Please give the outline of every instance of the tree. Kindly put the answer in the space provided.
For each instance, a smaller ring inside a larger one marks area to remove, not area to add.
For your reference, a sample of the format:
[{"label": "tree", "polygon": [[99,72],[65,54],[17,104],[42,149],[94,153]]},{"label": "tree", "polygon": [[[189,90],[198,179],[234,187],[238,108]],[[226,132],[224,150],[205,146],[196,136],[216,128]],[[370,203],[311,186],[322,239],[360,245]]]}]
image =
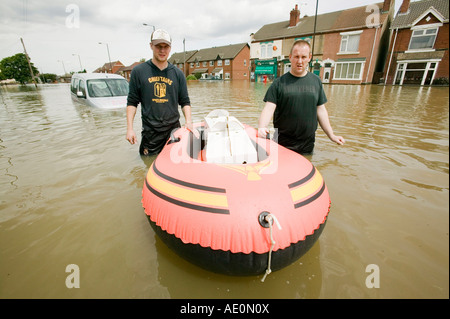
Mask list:
[{"label": "tree", "polygon": [[[27,60],[25,54],[19,53],[13,56],[5,58],[0,61],[0,72],[4,78],[9,79],[14,79],[22,84],[24,84],[31,81],[32,79],[29,68]],[[39,73],[37,68],[30,62],[34,74],[36,75]]]},{"label": "tree", "polygon": [[43,73],[39,75],[40,78],[43,83],[51,83],[56,81],[57,77],[57,75],[52,73]]}]

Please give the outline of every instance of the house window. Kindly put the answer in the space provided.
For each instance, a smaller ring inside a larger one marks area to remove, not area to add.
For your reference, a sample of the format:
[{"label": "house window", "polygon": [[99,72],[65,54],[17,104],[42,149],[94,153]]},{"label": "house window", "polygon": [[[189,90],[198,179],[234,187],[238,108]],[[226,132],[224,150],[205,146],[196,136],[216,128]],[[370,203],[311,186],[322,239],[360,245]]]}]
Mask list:
[{"label": "house window", "polygon": [[230,65],[230,60],[228,59],[225,60],[225,65]]},{"label": "house window", "polygon": [[222,66],[222,60],[217,60],[217,66]]},{"label": "house window", "polygon": [[207,63],[205,60],[203,63],[202,61],[202,66],[205,67],[207,67]]},{"label": "house window", "polygon": [[431,49],[435,46],[434,45],[436,39],[438,28],[432,28],[428,29],[424,29],[414,30],[412,34],[409,46],[409,50]]},{"label": "house window", "polygon": [[268,58],[272,58],[273,56],[272,52],[273,50],[273,45],[272,43],[268,43],[266,44],[261,44],[261,58],[263,59]]},{"label": "house window", "polygon": [[343,33],[341,33],[341,38],[340,53],[356,53],[359,51],[359,47],[360,35],[362,31],[361,32]]},{"label": "house window", "polygon": [[190,63],[190,68],[194,68],[194,63]]},{"label": "house window", "polygon": [[420,61],[399,62],[397,68],[396,74],[394,80],[394,84],[399,85],[408,84],[431,85],[433,82],[436,72],[439,63],[434,61],[425,62],[418,60]]},{"label": "house window", "polygon": [[196,62],[196,67],[199,67],[200,65],[200,63],[198,62]]},{"label": "house window", "polygon": [[334,77],[337,80],[361,80],[362,78],[362,72],[364,68],[364,62],[337,62],[335,66]]},{"label": "house window", "polygon": [[245,58],[244,61],[244,66],[247,66],[247,62]]},{"label": "house window", "polygon": [[230,73],[225,73],[225,79],[228,80],[230,79]]},{"label": "house window", "polygon": [[214,66],[214,61],[210,61],[209,64],[210,66]]}]

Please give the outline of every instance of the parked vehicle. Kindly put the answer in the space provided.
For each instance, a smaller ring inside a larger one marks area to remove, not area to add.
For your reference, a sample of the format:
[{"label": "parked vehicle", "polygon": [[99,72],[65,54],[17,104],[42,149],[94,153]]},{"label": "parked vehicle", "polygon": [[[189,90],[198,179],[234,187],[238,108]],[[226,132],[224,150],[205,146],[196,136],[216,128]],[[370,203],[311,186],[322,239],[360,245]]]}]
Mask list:
[{"label": "parked vehicle", "polygon": [[127,97],[129,89],[129,85],[125,78],[119,75],[102,73],[79,73],[72,76],[71,85],[71,93],[72,99],[86,105],[102,108],[117,108],[126,107],[127,101]]}]

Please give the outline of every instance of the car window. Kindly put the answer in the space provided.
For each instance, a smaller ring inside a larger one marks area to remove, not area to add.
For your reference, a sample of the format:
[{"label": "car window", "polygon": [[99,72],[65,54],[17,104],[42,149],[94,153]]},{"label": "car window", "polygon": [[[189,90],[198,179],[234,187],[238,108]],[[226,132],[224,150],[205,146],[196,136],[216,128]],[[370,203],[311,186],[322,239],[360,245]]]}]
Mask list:
[{"label": "car window", "polygon": [[128,82],[124,79],[96,79],[92,80],[87,80],[87,87],[90,97],[101,97],[122,96],[126,96],[128,93]]}]

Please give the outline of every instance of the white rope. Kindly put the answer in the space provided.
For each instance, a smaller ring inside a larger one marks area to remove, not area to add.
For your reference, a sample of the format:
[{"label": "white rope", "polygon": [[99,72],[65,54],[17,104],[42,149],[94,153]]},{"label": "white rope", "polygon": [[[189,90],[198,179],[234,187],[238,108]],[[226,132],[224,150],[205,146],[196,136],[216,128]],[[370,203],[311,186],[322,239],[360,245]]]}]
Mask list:
[{"label": "white rope", "polygon": [[268,267],[261,281],[264,282],[267,276],[272,272],[271,270],[271,266],[272,252],[274,247],[276,243],[273,237],[273,230],[272,225],[274,220],[277,225],[277,226],[281,231],[281,226],[275,216],[271,214],[270,214],[265,217],[269,225],[269,231],[271,244],[270,249],[268,255]]}]

